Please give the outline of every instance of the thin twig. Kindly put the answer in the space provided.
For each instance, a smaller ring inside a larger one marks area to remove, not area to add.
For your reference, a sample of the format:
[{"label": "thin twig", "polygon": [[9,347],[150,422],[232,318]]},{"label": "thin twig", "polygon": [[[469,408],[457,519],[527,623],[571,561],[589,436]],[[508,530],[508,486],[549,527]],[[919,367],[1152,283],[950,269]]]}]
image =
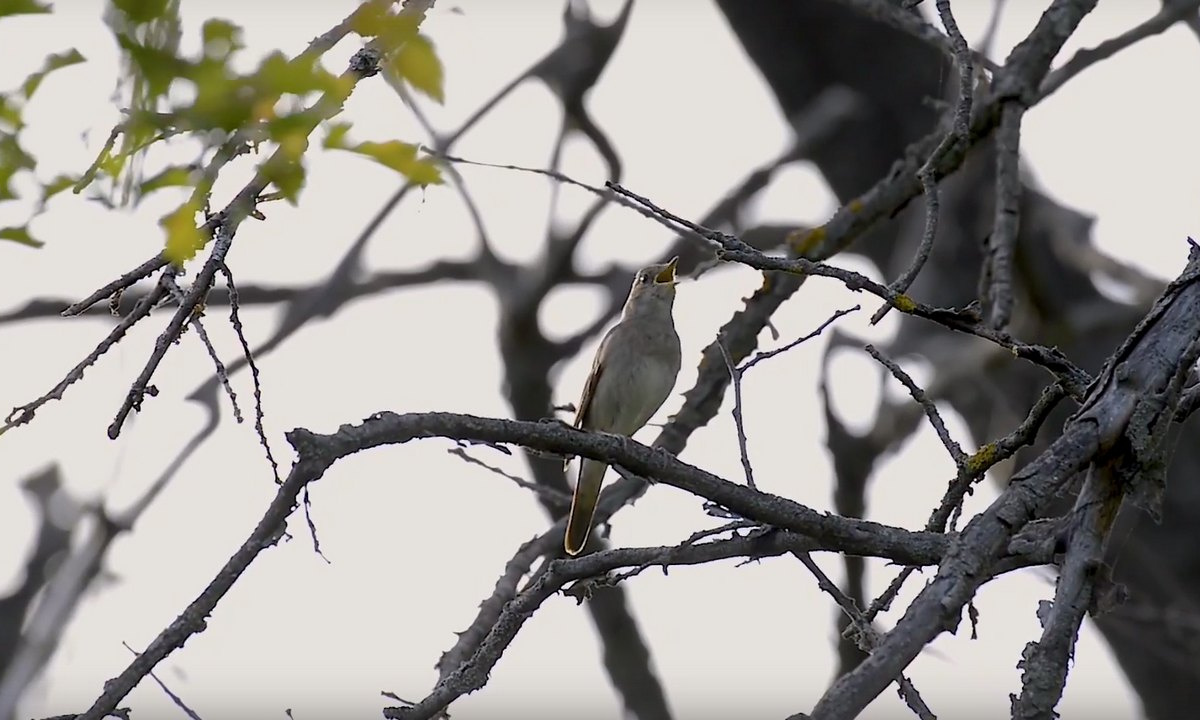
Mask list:
[{"label": "thin twig", "polygon": [[717,343],[724,361],[730,375],[734,396],[734,407],[732,412],[738,440],[740,458],[747,486],[756,490],[756,485],[754,481],[752,465],[749,459],[742,407],[742,401],[741,382],[742,372],[735,368],[727,350],[718,338]]},{"label": "thin twig", "polygon": [[314,553],[328,564],[333,564],[324,554],[322,550],[315,521],[312,514],[312,507],[309,489],[306,485],[302,493],[301,505],[303,509],[306,526],[309,532]]},{"label": "thin twig", "polygon": [[[1081,471],[1101,457],[1123,456],[1132,461],[1132,449],[1142,444],[1141,435],[1150,432],[1163,434],[1178,402],[1178,388],[1200,353],[1200,247],[1193,246],[1186,266],[1109,361],[1077,413],[1072,416],[1054,442],[1016,473],[1000,496],[960,532],[934,578],[924,586],[869,660],[835,681],[812,710],[813,720],[847,720],[858,715],[932,640],[947,629],[947,621],[958,617],[979,590],[978,576],[1004,554],[1015,533],[1035,518],[1037,512]],[[1057,0],[1039,26],[1066,37],[1090,7],[1090,0]]]},{"label": "thin twig", "polygon": [[723,539],[682,548],[667,547],[611,549],[568,560],[552,560],[535,577],[527,587],[507,602],[474,653],[442,678],[431,693],[421,701],[406,706],[384,708],[384,717],[396,720],[429,720],[436,717],[455,699],[482,687],[499,659],[528,619],[548,600],[569,582],[602,576],[616,568],[647,564],[688,565],[735,558],[767,557],[788,552],[804,552],[812,549],[805,539],[786,533],[771,533],[766,535]]},{"label": "thin twig", "polygon": [[467,453],[462,446],[447,449],[447,453],[461,459],[469,464],[477,466],[512,482],[519,487],[530,491],[560,506],[565,511],[569,506],[571,499],[570,495],[562,492],[555,488],[547,487],[536,484],[477,458]]},{"label": "thin twig", "polygon": [[838,319],[848,314],[859,310],[860,306],[856,305],[851,308],[838,310],[813,331],[777,349],[758,353],[740,367],[735,367],[732,358],[718,336],[716,342],[729,373],[734,395],[734,407],[732,412],[738,439],[740,457],[747,485],[752,488],[756,488],[748,452],[747,441],[744,425],[742,390],[741,383],[745,372],[761,361],[772,358],[788,351],[818,336]]},{"label": "thin twig", "polygon": [[939,508],[932,514],[927,523],[927,528],[938,530],[954,526],[961,511],[965,495],[969,493],[972,485],[982,479],[988,470],[1014,456],[1019,449],[1033,444],[1040,429],[1051,412],[1067,394],[1060,383],[1053,383],[1046,387],[1020,424],[1004,437],[979,447],[967,460],[965,469],[955,480],[948,489]]},{"label": "thin twig", "polygon": [[921,407],[938,437],[957,467],[961,469],[966,465],[967,457],[961,446],[951,436],[935,404],[921,387],[894,361],[884,355],[870,343],[863,347],[868,354],[887,369],[908,391],[912,397]]},{"label": "thin twig", "polygon": [[750,246],[735,236],[705,228],[658,206],[646,198],[615,184],[610,186],[614,191],[635,201],[662,218],[694,232],[717,246],[720,257],[727,261],[740,263],[765,271],[780,271],[805,276],[810,275],[835,279],[852,291],[864,291],[882,299],[901,312],[935,322],[949,329],[977,336],[1009,350],[1016,356],[1037,364],[1050,372],[1063,383],[1073,397],[1082,398],[1092,378],[1068,359],[1057,349],[1019,342],[1006,332],[993,329],[978,322],[978,315],[968,310],[935,308],[916,301],[907,295],[895,291],[859,273],[802,257],[782,258],[768,255]]},{"label": "thin twig", "polygon": [[[135,268],[102,287],[84,299],[71,305],[62,312],[63,316],[76,315],[117,292],[131,286],[139,280],[166,266],[168,262],[160,251]],[[313,39],[305,49],[293,61],[300,63],[318,57],[333,47],[352,30],[358,11],[357,9],[328,31]],[[249,139],[243,131],[239,131],[223,144],[224,153],[220,149],[201,177],[215,176],[222,166],[234,157],[229,152],[234,148],[243,146]],[[259,196],[267,183],[257,176],[234,198],[238,205],[232,203],[226,209],[227,214],[237,206],[244,206],[246,214],[250,212],[249,201]],[[215,216],[200,229],[210,234],[215,228]],[[309,111],[328,107],[329,103],[323,97]],[[389,5],[394,4],[395,0],[371,0]],[[268,162],[282,156],[277,152]],[[235,218],[235,225],[241,221],[241,216]]]},{"label": "thin twig", "polygon": [[[819,587],[830,596],[849,619],[855,631],[855,637],[861,648],[869,654],[878,644],[878,633],[865,618],[852,599],[845,595],[837,585],[828,577],[807,552],[793,553],[816,579]],[[900,696],[909,708],[922,720],[936,720],[936,717],[924,702],[916,688],[905,674],[900,673],[895,678]]]},{"label": "thin twig", "polygon": [[[1013,456],[1020,448],[1033,443],[1040,428],[1050,413],[1067,394],[1059,383],[1053,383],[1045,389],[1022,422],[1012,432],[1000,439],[982,446],[966,460],[958,476],[949,486],[938,508],[932,513],[925,526],[927,531],[940,532],[946,529],[948,522],[953,522],[962,505],[963,500],[973,483],[982,478],[989,469]],[[905,582],[917,568],[909,566],[903,569],[880,596],[868,607],[865,616],[872,621],[878,613],[888,610]]]},{"label": "thin twig", "polygon": [[212,254],[198,274],[195,281],[181,300],[173,316],[156,340],[154,348],[143,369],[130,387],[107,432],[110,439],[116,439],[129,413],[140,408],[145,397],[149,392],[151,378],[168,350],[179,338],[185,326],[196,313],[213,282],[218,267],[230,249],[233,237],[230,231],[222,223],[216,230],[216,240]]},{"label": "thin twig", "polygon": [[[454,188],[458,193],[476,230],[480,245],[479,249],[480,257],[494,259],[495,256],[480,209],[469,191],[461,174],[452,164],[446,164],[445,169]],[[403,80],[389,66],[384,69],[383,75],[386,82],[410,110],[432,142],[437,143],[438,135],[431,121],[406,86]]]},{"label": "thin twig", "polygon": [[[744,538],[749,539],[760,536],[769,531],[759,524],[752,521],[740,519],[731,521],[716,527],[703,529],[694,533],[677,545],[665,548],[663,552],[656,556],[619,573],[612,574],[597,580],[597,585],[612,586],[640,574],[651,567],[661,567],[665,575],[667,567],[680,557],[683,550],[697,545],[703,540],[728,532],[733,534],[732,539]],[[750,530],[757,532],[744,535],[738,535],[737,530]],[[571,594],[569,590],[565,590],[563,594]]]},{"label": "thin twig", "polygon": [[548,177],[561,183],[576,187],[603,198],[611,199],[674,232],[679,232],[679,226],[646,209],[613,194],[609,189],[585,183],[560,172],[547,169],[502,163],[494,163],[468,159],[433,150],[426,149],[430,156],[446,162],[473,166],[535,174]]},{"label": "thin twig", "polygon": [[835,322],[842,317],[860,310],[860,305],[853,306],[836,311],[813,331],[779,348],[757,353],[740,368],[744,372],[758,363],[786,352],[820,335]]},{"label": "thin twig", "polygon": [[[776,542],[802,540],[802,550],[826,549],[887,558],[907,564],[934,564],[953,546],[942,533],[913,532],[868,521],[831,516],[787,499],[762,493],[722,479],[658,450],[617,435],[586,432],[557,422],[526,422],[448,413],[415,413],[404,415],[377,413],[358,425],[344,424],[333,434],[321,435],[299,428],[286,434],[298,457],[257,526],[199,596],[118,676],[105,683],[104,691],[80,720],[100,720],[158,663],[207,626],[207,618],[258,555],[285,534],[287,521],[302,490],[317,480],[339,459],[375,447],[434,437],[463,441],[517,444],[533,450],[595,459],[691,492],[761,524],[791,531],[722,542],[742,542],[756,548]],[[605,562],[642,563],[649,555],[616,550],[588,555],[566,564],[555,563],[522,596],[507,603],[473,657],[484,652],[492,665],[523,623],[526,609],[530,611],[568,579],[596,575]],[[469,691],[484,663],[468,662],[443,679],[426,709],[449,697]],[[534,558],[561,542],[565,519],[531,545],[529,553]],[[707,543],[684,552],[709,552]],[[516,563],[512,583],[521,575],[522,562]]]},{"label": "thin twig", "polygon": [[123,274],[113,281],[95,291],[85,298],[65,308],[61,313],[63,317],[78,315],[97,303],[112,296],[123,289],[131,287],[140,280],[147,277],[167,265],[167,261],[161,257],[161,253],[156,255],[135,268]]},{"label": "thin twig", "polygon": [[[220,358],[208,335],[201,318],[200,313],[194,313],[190,322],[213,362],[217,377],[230,400],[235,420],[239,424],[244,421],[237,399],[236,393],[231,385],[227,370]],[[185,300],[184,294],[175,281],[171,273],[164,273],[163,277],[170,293],[177,303],[182,304]]]},{"label": "thin twig", "polygon": [[1047,75],[1042,82],[1038,91],[1036,100],[1041,101],[1058,90],[1069,81],[1088,68],[1145,39],[1161,34],[1179,22],[1195,14],[1200,7],[1200,0],[1178,0],[1171,2],[1164,2],[1162,8],[1153,16],[1127,31],[1094,47],[1079,50],[1064,64]]},{"label": "thin twig", "polygon": [[[895,292],[904,293],[911,286],[927,261],[936,238],[940,212],[940,202],[936,167],[954,147],[969,145],[970,122],[975,81],[973,64],[970,49],[959,29],[951,9],[949,0],[937,0],[936,5],[939,16],[947,32],[957,65],[958,83],[958,98],[951,125],[945,136],[918,170],[917,176],[923,188],[926,200],[926,211],[924,231],[916,253],[909,266],[888,288]],[[873,326],[885,317],[892,306],[884,305],[875,312],[870,321]]]},{"label": "thin twig", "polygon": [[[183,699],[169,688],[154,672],[150,672],[149,676],[178,708],[184,712],[191,720],[202,720],[200,716],[192,709],[191,709]],[[122,645],[136,657],[139,653],[135,650],[127,643],[123,641]]]},{"label": "thin twig", "polygon": [[244,331],[243,325],[240,319],[238,290],[231,270],[222,258],[219,262],[219,268],[225,279],[229,298],[230,322],[243,351],[243,355],[251,373],[255,403],[255,429],[268,461],[271,466],[276,484],[280,484],[279,466],[274,456],[265,432],[261,382],[260,373]]},{"label": "thin twig", "polygon": [[72,368],[63,379],[46,393],[32,402],[15,408],[6,416],[4,424],[0,429],[0,435],[14,427],[30,422],[41,407],[51,400],[60,400],[68,388],[83,377],[84,372],[123,338],[131,327],[149,315],[167,293],[165,275],[162,275],[151,291],[138,301],[129,315],[122,319],[98,345],[81,361]]}]

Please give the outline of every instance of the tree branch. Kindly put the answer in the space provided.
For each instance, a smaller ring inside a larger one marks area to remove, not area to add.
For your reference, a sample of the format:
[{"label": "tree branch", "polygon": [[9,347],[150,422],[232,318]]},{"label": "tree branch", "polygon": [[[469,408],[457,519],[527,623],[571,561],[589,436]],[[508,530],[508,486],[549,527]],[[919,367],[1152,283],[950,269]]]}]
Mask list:
[{"label": "tree branch", "polygon": [[[401,415],[383,411],[356,425],[343,425],[334,433],[324,436],[299,427],[287,435],[298,457],[255,529],[203,591],[121,674],[106,683],[103,693],[79,720],[99,720],[160,662],[206,626],[207,618],[261,551],[273,545],[284,534],[287,518],[297,506],[297,497],[308,484],[321,478],[336,461],[366,449],[434,437],[465,441],[516,444],[540,452],[600,459],[660,482],[692,492],[745,517],[806,537],[805,549],[824,549],[885,558],[907,564],[936,564],[951,547],[950,539],[941,533],[915,532],[868,521],[830,516],[793,501],[727,481],[681,461],[660,449],[649,448],[627,437],[581,431],[558,421],[526,422],[449,413],[413,413]],[[500,581],[509,587],[522,575],[524,562],[560,542],[566,521],[560,521],[553,530],[524,547]],[[623,558],[623,565],[647,562],[647,552],[660,556],[662,547],[651,551],[600,553],[550,567],[583,568],[593,575],[593,563],[613,562],[612,558]],[[1009,568],[1044,561],[1035,555],[1012,556]],[[499,622],[488,633],[505,632]],[[760,541],[742,538],[746,544]],[[443,663],[455,655],[443,655]],[[709,552],[698,545],[697,553]]]},{"label": "tree branch", "polygon": [[1043,626],[1041,640],[1027,644],[1018,667],[1023,670],[1021,697],[1011,696],[1013,720],[1053,720],[1058,715],[1053,711],[1062,694],[1081,623],[1094,598],[1095,576],[1103,571],[1102,560],[1103,545],[1123,499],[1116,472],[1107,467],[1093,467],[1072,511],[1070,539],[1057,583],[1054,601],[1047,606],[1041,603],[1038,614]]},{"label": "tree branch", "polygon": [[836,680],[811,713],[814,720],[841,720],[855,717],[940,632],[957,628],[961,610],[979,588],[979,579],[1012,538],[1069,479],[1103,453],[1111,452],[1120,440],[1136,430],[1130,422],[1136,416],[1166,412],[1169,419],[1179,398],[1167,393],[1191,367],[1200,352],[1200,257],[1200,249],[1193,246],[1185,272],[1168,288],[1090,390],[1085,402],[1050,447],[1016,474],[1003,494],[983,513],[970,522],[932,580],[923,589],[877,651],[853,671]]}]

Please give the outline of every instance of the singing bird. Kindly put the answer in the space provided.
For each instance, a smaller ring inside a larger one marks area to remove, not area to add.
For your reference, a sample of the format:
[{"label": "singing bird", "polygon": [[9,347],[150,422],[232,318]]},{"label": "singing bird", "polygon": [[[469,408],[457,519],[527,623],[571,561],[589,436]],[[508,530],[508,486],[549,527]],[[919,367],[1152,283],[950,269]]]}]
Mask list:
[{"label": "singing bird", "polygon": [[[575,428],[631,436],[645,425],[666,400],[674,386],[681,364],[681,349],[672,314],[675,294],[677,256],[667,263],[648,266],[636,274],[620,320],[604,337],[597,351],[577,409]],[[585,545],[590,533],[594,513],[608,465],[600,461],[581,459],[564,541],[565,552],[576,556]]]}]

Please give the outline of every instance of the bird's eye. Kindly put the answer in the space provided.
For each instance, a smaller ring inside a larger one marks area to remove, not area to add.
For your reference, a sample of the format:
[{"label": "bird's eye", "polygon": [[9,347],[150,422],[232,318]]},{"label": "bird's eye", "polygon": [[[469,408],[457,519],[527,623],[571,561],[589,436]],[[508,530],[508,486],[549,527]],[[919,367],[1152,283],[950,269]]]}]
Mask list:
[{"label": "bird's eye", "polygon": [[646,284],[649,280],[649,276],[643,273],[639,273],[637,277],[637,282],[642,285]]}]

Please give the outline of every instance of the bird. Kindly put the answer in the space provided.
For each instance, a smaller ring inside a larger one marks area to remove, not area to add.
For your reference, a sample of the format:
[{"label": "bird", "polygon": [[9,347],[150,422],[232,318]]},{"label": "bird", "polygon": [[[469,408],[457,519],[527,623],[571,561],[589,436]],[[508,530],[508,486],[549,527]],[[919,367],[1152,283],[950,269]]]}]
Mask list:
[{"label": "bird", "polygon": [[[681,366],[681,348],[673,317],[675,294],[677,256],[666,263],[647,266],[636,273],[619,322],[606,333],[597,350],[576,411],[574,426],[584,430],[631,436],[644,426],[669,397]],[[564,549],[569,556],[579,555],[590,535],[594,513],[608,465],[602,461],[581,459],[564,538]]]}]

